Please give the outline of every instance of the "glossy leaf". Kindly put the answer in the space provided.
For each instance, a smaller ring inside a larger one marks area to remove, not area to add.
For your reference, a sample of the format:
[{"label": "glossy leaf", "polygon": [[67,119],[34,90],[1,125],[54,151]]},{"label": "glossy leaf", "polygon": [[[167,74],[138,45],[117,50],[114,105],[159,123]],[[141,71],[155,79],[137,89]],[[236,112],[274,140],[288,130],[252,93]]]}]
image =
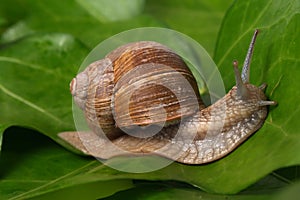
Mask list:
[{"label": "glossy leaf", "polygon": [[[0,43],[12,41],[22,36],[30,34],[33,32],[61,32],[70,34],[78,38],[86,45],[91,48],[95,47],[98,43],[111,36],[125,30],[141,27],[161,26],[177,30],[188,35],[196,40],[206,48],[208,52],[212,55],[221,21],[225,11],[232,1],[221,1],[219,0],[207,2],[189,0],[184,2],[178,0],[174,1],[167,0],[163,1],[156,0],[146,1],[144,7],[144,12],[134,17],[125,20],[108,23],[101,22],[75,1],[71,0],[60,1],[54,0],[46,4],[38,0],[2,0],[0,8],[0,16],[4,16],[3,24],[8,28],[1,37]],[[97,2],[97,6],[101,7],[101,1],[92,1]],[[116,6],[115,2],[109,1],[112,5],[112,7]],[[194,19],[199,19],[195,25]],[[81,1],[87,4],[87,1]],[[111,18],[115,13],[113,11]],[[19,6],[12,6],[12,4],[17,5]],[[139,1],[135,0],[132,3]]]},{"label": "glossy leaf", "polygon": [[144,4],[144,0],[115,0],[113,3],[109,0],[100,0],[96,1],[90,0],[75,0],[93,16],[100,21],[104,22],[115,21],[123,20],[128,19],[134,17],[142,12]]},{"label": "glossy leaf", "polygon": [[254,200],[252,199],[259,200],[269,200],[273,195],[261,194],[251,194],[229,195],[224,195],[212,194],[206,193],[198,189],[197,189],[183,185],[177,183],[167,182],[165,183],[148,183],[140,184],[136,187],[125,191],[121,191],[110,197],[104,198],[105,200],[120,199],[144,200],[161,199],[175,199],[182,200],[187,198],[193,200],[200,200],[198,199],[209,200],[213,199],[216,200]]},{"label": "glossy leaf", "polygon": [[[38,32],[55,32],[71,34],[73,36],[81,40],[86,45],[91,48],[95,47],[98,43],[112,35],[113,35],[125,30],[145,26],[158,26],[162,23],[152,17],[142,14],[135,17],[131,15],[126,19],[109,23],[102,22],[95,16],[90,13],[93,11],[85,9],[93,2],[93,6],[96,10],[103,5],[102,1],[79,1],[68,0],[62,1],[56,0],[50,1],[46,3],[38,0],[2,0],[0,5],[0,16],[3,16],[6,21],[5,25],[9,27],[3,34],[0,41],[3,43],[15,40],[23,36]],[[138,2],[142,4],[142,0],[126,1],[128,6],[138,7],[136,9],[140,12],[142,9]],[[110,3],[112,8],[116,6],[115,2],[104,0],[108,8]],[[111,12],[111,18],[118,14]],[[135,4],[136,1],[136,6],[130,4]]]},{"label": "glossy leaf", "polygon": [[48,199],[64,199],[64,195],[68,195],[69,198],[90,199],[94,199],[111,195],[118,191],[130,188],[132,187],[132,180],[118,180],[98,181],[94,180],[86,181],[84,176],[80,176],[75,183],[72,179],[77,176],[86,172],[90,169],[99,165],[98,162],[91,159],[80,157],[66,150],[49,139],[34,131],[14,127],[8,129],[5,133],[3,149],[0,161],[0,199],[25,199],[35,197],[38,199],[45,198],[45,193]]},{"label": "glossy leaf", "polygon": [[[262,1],[257,0],[249,2],[238,1],[232,6],[223,22],[215,55],[215,61],[224,77],[225,84],[228,88],[232,86],[233,75],[233,71],[229,70],[233,59],[238,59],[241,64],[247,50],[249,41],[255,28],[260,30],[254,52],[250,81],[256,85],[260,85],[264,82],[268,84],[266,93],[269,98],[278,102],[278,106],[274,107],[270,107],[270,112],[263,128],[252,137],[234,153],[239,154],[240,159],[223,166],[234,172],[231,177],[238,173],[239,179],[254,182],[274,170],[282,167],[300,164],[300,126],[297,122],[300,115],[300,109],[297,98],[300,96],[299,83],[295,77],[300,75],[299,61],[300,43],[299,35],[300,33],[300,17],[299,13],[300,5],[300,1]],[[234,180],[228,177],[224,179],[220,177],[217,182],[227,182],[227,186],[233,184]]]},{"label": "glossy leaf", "polygon": [[[132,177],[132,174],[125,174],[100,165],[99,162],[91,158],[86,158],[73,154],[37,132],[22,128],[12,127],[5,131],[4,143],[0,161],[0,199],[28,199],[26,198],[41,200],[55,199],[59,200],[68,198],[93,199],[105,197],[113,195],[110,199],[119,199],[120,197],[132,199],[172,198],[179,199],[184,199],[188,196],[193,199],[201,198],[206,199],[271,199],[277,189],[285,185],[271,176],[266,178],[255,186],[238,195],[226,195],[208,194],[190,185],[176,182],[175,181],[155,182],[136,181],[132,185],[132,181],[124,178]],[[119,192],[132,187],[135,187],[127,191]],[[122,179],[111,179],[116,176]],[[163,172],[156,175],[163,175]]]},{"label": "glossy leaf", "polygon": [[224,8],[228,8],[232,3],[232,1],[222,1],[218,0],[204,1],[185,1],[184,3],[180,0],[163,0],[165,1],[157,0],[151,0],[146,2],[145,12],[151,14],[164,22],[168,28],[176,30],[185,34],[199,42],[206,50],[212,57],[214,50],[217,37],[220,27],[220,22],[224,15]]},{"label": "glossy leaf", "polygon": [[60,34],[48,34],[44,35],[38,35],[22,40],[15,44],[7,46],[4,50],[0,51],[0,69],[1,73],[0,80],[0,101],[1,113],[0,124],[24,126],[33,128],[42,132],[50,137],[55,139],[58,132],[62,130],[71,130],[75,128],[72,122],[72,116],[71,101],[67,92],[69,87],[69,82],[72,76],[77,70],[76,66],[80,65],[81,59],[87,54],[87,49],[79,42],[70,35]]}]

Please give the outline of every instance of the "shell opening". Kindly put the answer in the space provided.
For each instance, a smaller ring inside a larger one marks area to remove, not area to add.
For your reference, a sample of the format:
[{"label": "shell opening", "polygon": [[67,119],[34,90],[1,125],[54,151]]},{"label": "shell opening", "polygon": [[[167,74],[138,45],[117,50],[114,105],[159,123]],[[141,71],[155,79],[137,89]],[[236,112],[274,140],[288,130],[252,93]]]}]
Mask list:
[{"label": "shell opening", "polygon": [[74,78],[72,80],[70,84],[70,91],[73,97],[75,102],[80,108],[84,108],[86,99],[87,92],[88,86],[88,78],[85,72],[81,72]]},{"label": "shell opening", "polygon": [[70,83],[70,91],[73,97],[74,96],[76,95],[76,78],[73,78],[71,82]]}]

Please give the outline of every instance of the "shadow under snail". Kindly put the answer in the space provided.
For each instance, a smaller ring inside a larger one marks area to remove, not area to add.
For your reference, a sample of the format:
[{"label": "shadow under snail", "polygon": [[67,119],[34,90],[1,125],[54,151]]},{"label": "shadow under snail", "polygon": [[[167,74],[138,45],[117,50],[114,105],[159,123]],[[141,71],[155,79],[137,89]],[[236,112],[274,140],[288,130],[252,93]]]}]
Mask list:
[{"label": "shadow under snail", "polygon": [[[207,163],[222,158],[232,151],[262,126],[267,115],[267,105],[276,105],[276,101],[268,101],[264,93],[266,84],[257,87],[249,83],[249,68],[258,29],[254,34],[248,50],[241,75],[238,69],[238,61],[233,61],[236,84],[225,96],[210,106],[205,108],[198,91],[197,84],[191,72],[181,57],[168,48],[156,42],[144,41],[126,44],[109,53],[105,58],[91,64],[74,78],[69,86],[75,102],[83,111],[87,122],[90,128],[100,141],[92,151],[77,143],[80,139],[75,140],[71,132],[59,135],[65,140],[87,154],[106,159],[116,156],[130,154],[142,155],[149,154],[157,154],[187,164],[198,164]],[[122,150],[116,152],[116,148]]]}]

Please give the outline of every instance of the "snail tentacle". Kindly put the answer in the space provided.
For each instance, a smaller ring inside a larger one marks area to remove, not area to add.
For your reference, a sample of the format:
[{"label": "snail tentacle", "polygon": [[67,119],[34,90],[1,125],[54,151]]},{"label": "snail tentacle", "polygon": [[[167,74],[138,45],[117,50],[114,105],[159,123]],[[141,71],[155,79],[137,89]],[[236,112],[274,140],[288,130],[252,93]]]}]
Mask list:
[{"label": "snail tentacle", "polygon": [[250,73],[250,64],[253,53],[254,46],[257,36],[259,32],[258,29],[256,29],[253,36],[248,49],[246,57],[244,61],[242,72],[241,76],[244,83],[249,83]]},{"label": "snail tentacle", "polygon": [[260,85],[259,88],[261,91],[265,91],[265,90],[267,86],[267,85],[268,84],[264,83]]},{"label": "snail tentacle", "polygon": [[236,61],[234,61],[233,64],[235,76],[237,91],[237,96],[241,98],[242,99],[247,99],[248,97],[248,92],[246,86],[245,86],[238,68],[238,62]]},{"label": "snail tentacle", "polygon": [[264,106],[273,105],[277,105],[277,102],[275,101],[262,101],[264,100],[258,102],[259,107],[260,106]]}]

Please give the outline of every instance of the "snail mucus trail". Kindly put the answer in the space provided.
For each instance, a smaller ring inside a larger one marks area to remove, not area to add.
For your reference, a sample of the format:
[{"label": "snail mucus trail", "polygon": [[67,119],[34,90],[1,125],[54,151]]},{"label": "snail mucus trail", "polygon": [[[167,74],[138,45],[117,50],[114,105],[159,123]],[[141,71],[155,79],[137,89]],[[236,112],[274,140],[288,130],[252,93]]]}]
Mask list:
[{"label": "snail mucus trail", "polygon": [[[103,59],[90,64],[84,71],[80,73],[72,80],[70,87],[75,103],[84,111],[86,120],[92,131],[81,135],[86,136],[93,134],[97,136],[98,144],[89,149],[86,145],[93,146],[92,141],[85,144],[84,137],[79,137],[80,132],[70,132],[59,134],[62,138],[86,154],[105,159],[117,156],[131,154],[138,155],[157,154],[187,164],[199,164],[211,162],[225,156],[233,150],[261,127],[267,115],[267,105],[276,105],[276,101],[268,101],[264,93],[266,84],[257,87],[249,83],[250,63],[258,30],[255,31],[246,56],[241,75],[238,69],[238,61],[233,61],[236,85],[222,98],[212,105],[205,108],[201,100],[194,77],[181,57],[168,48],[156,42],[144,41],[127,44],[120,47],[110,53]],[[151,127],[151,124],[158,124],[163,120],[163,126],[157,134],[143,135],[143,127]],[[127,132],[133,125],[142,136],[131,134]],[[181,91],[185,91],[179,99],[175,96]],[[180,84],[186,85],[188,82],[189,88],[183,88]],[[160,117],[160,110],[165,110],[164,114]],[[169,83],[167,88],[162,86]],[[170,89],[169,85],[176,85]],[[178,77],[184,78],[183,82]]]}]

